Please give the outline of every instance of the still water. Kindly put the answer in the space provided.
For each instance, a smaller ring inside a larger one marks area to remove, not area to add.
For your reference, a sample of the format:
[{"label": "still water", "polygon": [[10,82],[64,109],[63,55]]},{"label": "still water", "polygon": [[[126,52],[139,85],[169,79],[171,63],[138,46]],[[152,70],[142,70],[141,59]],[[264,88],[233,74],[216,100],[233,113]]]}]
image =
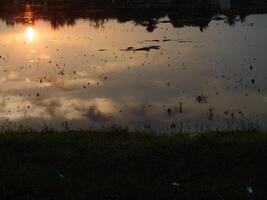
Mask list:
[{"label": "still water", "polygon": [[5,125],[7,120],[17,124],[22,124],[41,129],[45,124],[51,127],[62,127],[62,122],[74,129],[84,129],[103,126],[108,127],[113,124],[126,125],[132,128],[175,129],[194,130],[203,127],[226,129],[245,126],[251,123],[266,130],[267,124],[267,43],[265,38],[267,34],[267,15],[263,13],[248,14],[242,19],[237,15],[232,22],[224,13],[214,12],[206,25],[190,23],[185,18],[184,23],[176,25],[171,21],[170,16],[160,16],[152,27],[132,19],[121,21],[115,17],[105,18],[99,21],[88,18],[78,17],[68,25],[63,23],[59,26],[55,27],[51,21],[44,17],[34,17],[30,10],[18,16],[0,17],[0,116]]}]

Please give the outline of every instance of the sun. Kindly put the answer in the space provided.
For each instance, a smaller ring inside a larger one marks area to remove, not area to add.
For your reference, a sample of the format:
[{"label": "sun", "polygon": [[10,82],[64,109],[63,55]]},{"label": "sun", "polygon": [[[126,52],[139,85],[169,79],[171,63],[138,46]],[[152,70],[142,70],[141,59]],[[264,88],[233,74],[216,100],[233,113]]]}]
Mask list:
[{"label": "sun", "polygon": [[25,34],[26,35],[26,39],[28,43],[33,43],[35,36],[35,32],[33,28],[31,27],[27,27]]}]

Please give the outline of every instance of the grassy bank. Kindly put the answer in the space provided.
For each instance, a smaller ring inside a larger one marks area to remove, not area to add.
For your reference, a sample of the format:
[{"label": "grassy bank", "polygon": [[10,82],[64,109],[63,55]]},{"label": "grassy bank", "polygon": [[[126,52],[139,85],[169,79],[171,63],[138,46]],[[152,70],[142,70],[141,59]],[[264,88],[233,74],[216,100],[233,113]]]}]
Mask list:
[{"label": "grassy bank", "polygon": [[82,199],[220,199],[264,199],[266,195],[267,181],[267,153],[267,135],[263,133],[237,133],[205,134],[190,137],[185,135],[155,135],[139,133],[129,133],[124,131],[115,130],[111,131],[80,133],[69,133],[37,134],[32,133],[22,134],[0,134],[0,199],[26,199],[30,200],[35,199],[73,199],[77,200]]}]

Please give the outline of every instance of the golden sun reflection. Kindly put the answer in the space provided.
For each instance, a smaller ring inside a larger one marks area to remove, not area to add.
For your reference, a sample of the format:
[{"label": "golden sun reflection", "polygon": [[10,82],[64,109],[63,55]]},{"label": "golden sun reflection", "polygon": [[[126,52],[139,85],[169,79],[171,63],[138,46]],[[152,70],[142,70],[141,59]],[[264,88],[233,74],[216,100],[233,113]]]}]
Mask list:
[{"label": "golden sun reflection", "polygon": [[26,35],[26,39],[28,43],[33,43],[35,37],[35,33],[36,34],[34,29],[32,27],[28,27],[26,30],[25,35]]}]

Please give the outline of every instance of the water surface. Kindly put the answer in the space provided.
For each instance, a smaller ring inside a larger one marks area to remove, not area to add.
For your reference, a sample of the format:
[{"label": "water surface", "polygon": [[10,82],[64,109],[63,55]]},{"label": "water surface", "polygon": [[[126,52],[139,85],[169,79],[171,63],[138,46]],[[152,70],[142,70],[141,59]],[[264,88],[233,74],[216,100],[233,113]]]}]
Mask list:
[{"label": "water surface", "polygon": [[212,128],[227,129],[235,127],[242,127],[251,123],[265,129],[267,120],[267,59],[266,55],[267,15],[256,10],[243,16],[237,14],[229,15],[232,11],[228,4],[219,9],[213,6],[208,15],[191,17],[163,13],[157,16],[143,16],[137,19],[132,17],[114,14],[97,18],[101,15],[72,16],[73,18],[57,18],[53,15],[41,13],[48,7],[19,4],[16,11],[7,14],[2,11],[0,25],[0,115],[4,124],[8,121],[39,128],[45,125],[56,127],[67,126],[77,129],[86,129],[92,127],[107,127],[113,124],[126,125],[132,128],[171,129],[199,129],[207,127]]}]

